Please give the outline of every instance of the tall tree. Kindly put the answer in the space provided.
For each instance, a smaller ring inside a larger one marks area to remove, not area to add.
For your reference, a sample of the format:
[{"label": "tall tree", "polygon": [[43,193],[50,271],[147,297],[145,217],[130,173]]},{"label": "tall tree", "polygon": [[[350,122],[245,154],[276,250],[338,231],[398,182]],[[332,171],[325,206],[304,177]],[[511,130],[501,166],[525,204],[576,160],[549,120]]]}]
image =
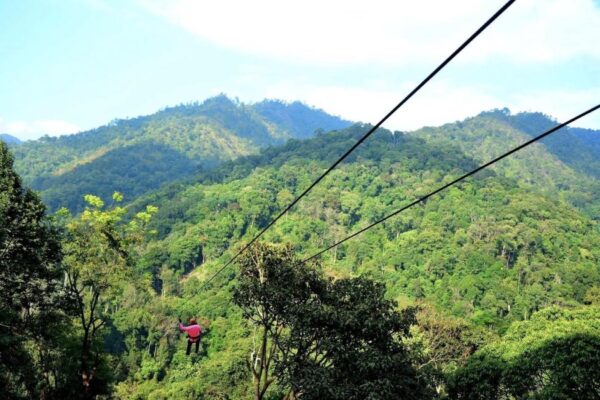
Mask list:
[{"label": "tall tree", "polygon": [[52,349],[52,336],[64,318],[64,295],[60,284],[61,270],[60,266],[61,256],[59,235],[45,214],[45,207],[34,192],[22,186],[21,180],[13,169],[13,158],[5,144],[0,141],[0,393],[9,398],[45,398],[59,380],[56,371],[50,370],[48,357]]},{"label": "tall tree", "polygon": [[438,398],[443,398],[447,395],[446,384],[447,376],[465,364],[469,356],[473,354],[483,343],[491,341],[491,334],[481,328],[472,326],[462,319],[446,316],[425,303],[421,303],[416,308],[416,324],[412,325],[410,329],[411,336],[405,342],[408,348],[413,364],[423,381],[427,383],[436,394]]},{"label": "tall tree", "polygon": [[235,303],[242,308],[244,317],[254,326],[255,344],[247,364],[252,374],[256,400],[266,399],[267,391],[276,380],[275,363],[280,357],[280,345],[287,326],[286,314],[294,312],[292,308],[306,307],[311,300],[312,294],[323,286],[321,279],[315,270],[304,267],[295,259],[291,248],[275,246],[257,242],[240,260],[240,283],[235,289],[233,298]]},{"label": "tall tree", "polygon": [[234,292],[234,302],[242,308],[245,317],[250,320],[259,332],[257,349],[248,363],[254,378],[256,400],[265,398],[270,385],[277,381],[278,387],[286,392],[287,399],[385,399],[398,398],[421,399],[425,393],[411,365],[400,337],[407,334],[410,318],[395,311],[395,303],[384,299],[384,286],[363,278],[332,280],[323,277],[315,268],[307,266],[295,258],[291,247],[277,247],[262,243],[253,247],[240,261],[241,268],[240,281]]},{"label": "tall tree", "polygon": [[429,396],[411,365],[407,351],[402,342],[407,335],[410,324],[414,319],[412,313],[402,314],[395,310],[396,304],[384,298],[385,286],[365,278],[360,277],[351,279],[328,280],[316,306],[305,309],[297,309],[288,317],[290,332],[282,341],[283,358],[279,365],[285,381],[292,387],[293,395],[289,398],[314,399],[421,399]]},{"label": "tall tree", "polygon": [[[81,215],[69,221],[66,226],[67,233],[64,245],[64,260],[67,286],[76,303],[76,324],[81,331],[80,343],[79,370],[84,398],[91,398],[105,389],[105,383],[100,377],[99,370],[102,366],[102,329],[106,324],[121,292],[132,276],[133,254],[142,239],[145,227],[156,209],[150,205],[144,212],[139,213],[128,223],[121,223],[126,210],[118,205],[105,210],[103,201],[96,196],[85,195],[87,206]],[[112,197],[115,203],[122,201],[122,196],[116,192]]]}]

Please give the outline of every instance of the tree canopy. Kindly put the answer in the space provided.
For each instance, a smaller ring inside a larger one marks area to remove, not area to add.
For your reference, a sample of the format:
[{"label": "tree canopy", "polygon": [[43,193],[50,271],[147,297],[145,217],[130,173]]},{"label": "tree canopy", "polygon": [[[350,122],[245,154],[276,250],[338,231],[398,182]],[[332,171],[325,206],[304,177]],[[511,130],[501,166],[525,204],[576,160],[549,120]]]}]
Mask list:
[{"label": "tree canopy", "polygon": [[[169,137],[185,136],[176,152],[196,151],[197,142],[178,128],[181,124],[213,118],[215,133],[241,129],[240,140],[258,140],[264,134],[257,114],[270,116],[289,128],[311,116],[287,117],[284,111],[301,106],[266,103],[253,108],[222,99],[165,110],[154,117],[115,122],[97,134],[41,140],[49,145],[73,144],[61,162],[50,156],[47,162],[60,169],[55,177],[37,175],[56,195],[53,209],[77,197],[78,212],[47,214],[39,198],[22,184],[6,146],[0,149],[0,265],[2,269],[0,323],[0,386],[9,398],[231,399],[358,398],[498,398],[598,398],[598,375],[585,366],[598,364],[597,308],[600,301],[600,244],[598,181],[590,171],[552,146],[537,146],[446,191],[339,246],[309,265],[299,261],[451,180],[513,144],[525,140],[532,133],[520,127],[528,117],[494,112],[438,128],[426,128],[409,134],[379,130],[262,237],[260,243],[208,283],[213,274],[368,128],[360,124],[304,140],[288,140],[285,145],[259,150],[254,154],[192,172],[185,179],[160,187],[169,174],[161,165],[187,172],[187,161],[162,148]],[[185,337],[178,332],[176,320],[196,317],[203,327],[202,352],[185,356]],[[160,144],[135,141],[140,130],[165,136]],[[140,196],[111,195],[118,185]],[[94,147],[110,136],[114,149]],[[567,131],[577,135],[593,151],[592,143],[578,131]],[[70,157],[76,147],[84,159]],[[144,154],[132,157],[129,146]]]}]

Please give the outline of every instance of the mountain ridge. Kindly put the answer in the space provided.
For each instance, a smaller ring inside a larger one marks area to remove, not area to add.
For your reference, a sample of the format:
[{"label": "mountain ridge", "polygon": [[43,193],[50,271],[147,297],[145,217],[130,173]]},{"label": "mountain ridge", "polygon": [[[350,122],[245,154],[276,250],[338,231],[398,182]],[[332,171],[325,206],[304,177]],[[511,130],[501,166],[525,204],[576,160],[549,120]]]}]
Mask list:
[{"label": "mountain ridge", "polygon": [[[15,167],[27,184],[40,191],[43,199],[53,211],[64,205],[73,211],[82,210],[84,193],[75,183],[84,182],[96,163],[102,166],[103,175],[96,173],[104,185],[94,191],[103,196],[110,195],[110,177],[119,177],[118,188],[131,198],[159,186],[167,180],[177,180],[191,174],[199,168],[211,168],[222,162],[246,155],[257,153],[261,148],[281,144],[294,137],[305,138],[314,135],[317,125],[329,130],[347,126],[351,123],[299,102],[289,103],[276,100],[269,100],[252,104],[245,104],[224,95],[220,95],[204,101],[164,108],[153,114],[124,120],[115,120],[106,125],[87,131],[59,137],[43,137],[39,140],[27,142],[15,149]],[[153,147],[169,148],[170,155],[165,158],[154,155],[154,163],[144,163],[145,169],[135,169],[136,173],[123,174],[117,163],[105,163],[107,157],[115,160],[115,153],[128,164],[127,157],[143,161],[143,156],[131,152]],[[163,172],[171,170],[166,160],[176,161],[178,166],[172,171],[178,173],[170,176]],[[139,181],[153,182],[146,189]],[[162,176],[165,180],[155,181],[154,173]]]},{"label": "mountain ridge", "polygon": [[[575,136],[581,132],[580,128],[565,127],[560,130],[491,167],[495,171],[501,171],[504,175],[514,178],[524,187],[533,187],[547,195],[558,196],[597,219],[600,207],[597,201],[600,197],[600,157],[589,150]],[[481,163],[486,162],[544,132],[558,123],[551,118],[540,113],[522,113],[512,114],[506,109],[486,112],[459,122],[446,124],[439,127],[427,127],[408,133],[433,143],[458,146],[464,153]],[[588,137],[595,143],[600,143],[600,131],[588,131],[594,134]],[[522,129],[523,125],[528,127],[527,132]]]},{"label": "mountain ridge", "polygon": [[[600,178],[600,131],[595,130],[568,126],[545,138],[541,142],[547,149],[565,163],[596,178]],[[539,112],[529,112],[511,113],[508,108],[485,111],[479,116],[488,116],[504,122],[532,137],[536,136],[561,123],[552,117]]]}]

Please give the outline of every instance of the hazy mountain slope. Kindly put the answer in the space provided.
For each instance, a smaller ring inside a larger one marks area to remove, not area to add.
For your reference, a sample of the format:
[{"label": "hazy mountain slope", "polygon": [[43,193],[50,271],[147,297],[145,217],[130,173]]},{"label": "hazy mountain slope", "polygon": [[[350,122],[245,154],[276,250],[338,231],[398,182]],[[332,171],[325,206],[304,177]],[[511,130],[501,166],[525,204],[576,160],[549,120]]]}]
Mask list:
[{"label": "hazy mountain slope", "polygon": [[309,108],[302,103],[297,101],[289,104],[271,100],[265,100],[252,106],[253,110],[263,117],[289,132],[295,138],[306,138],[311,137],[316,130],[328,131],[331,130],[342,129],[348,126],[351,122],[339,119],[332,119],[330,115],[321,110],[317,110]]},{"label": "hazy mountain slope", "polygon": [[[539,144],[535,144],[491,167],[505,176],[516,179],[522,186],[535,188],[551,196],[557,196],[586,211],[590,215],[597,215],[600,210],[600,182],[596,177],[595,166],[599,159],[578,137],[581,131],[568,129],[557,132]],[[506,111],[485,112],[464,121],[441,126],[423,128],[410,134],[441,145],[454,145],[460,147],[462,151],[480,162],[488,161],[554,126],[556,123],[539,113],[523,113],[512,116]],[[586,136],[586,140],[595,140]],[[582,163],[579,159],[587,161]]]},{"label": "hazy mountain slope", "polygon": [[[541,143],[551,152],[567,165],[600,179],[600,131],[587,129],[568,127],[544,139]],[[532,137],[536,136],[560,123],[552,118],[541,113],[524,113],[511,114],[508,109],[485,112],[480,115],[488,116],[504,122]]]},{"label": "hazy mountain slope", "polygon": [[[41,192],[43,200],[53,208],[63,205],[76,212],[83,206],[82,196],[90,190],[97,193],[105,193],[114,177],[119,176],[119,185],[129,199],[154,188],[166,181],[181,179],[199,168],[210,168],[224,161],[255,153],[262,147],[280,144],[291,138],[297,137],[304,138],[314,134],[313,126],[304,125],[304,121],[312,118],[322,124],[322,129],[330,129],[350,124],[345,121],[298,103],[288,104],[276,101],[262,102],[259,107],[263,113],[277,115],[278,120],[272,121],[255,110],[255,105],[245,105],[221,95],[199,103],[168,108],[152,115],[112,122],[108,125],[82,133],[54,138],[47,137],[27,142],[15,149],[16,168],[28,184]],[[151,162],[145,162],[142,149],[163,148],[168,154],[163,157],[154,157]],[[131,160],[136,160],[140,163],[135,166],[135,174],[123,174],[123,165],[133,165]],[[175,163],[172,169],[167,163]]]},{"label": "hazy mountain slope", "polygon": [[8,134],[0,134],[0,140],[1,140],[10,145],[17,145],[22,143],[22,141],[16,137]]}]

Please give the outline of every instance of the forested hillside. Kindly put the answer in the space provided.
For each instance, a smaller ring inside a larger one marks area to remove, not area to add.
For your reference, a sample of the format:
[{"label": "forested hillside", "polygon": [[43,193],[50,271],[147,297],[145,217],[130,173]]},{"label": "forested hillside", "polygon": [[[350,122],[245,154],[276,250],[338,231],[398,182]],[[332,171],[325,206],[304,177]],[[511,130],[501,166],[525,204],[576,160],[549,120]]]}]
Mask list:
[{"label": "forested hillside", "polygon": [[[445,276],[473,256],[474,263],[498,264],[499,277],[516,272],[514,265],[531,268],[531,264],[552,265],[546,257],[568,260],[571,256],[580,265],[587,264],[591,269],[576,275],[596,274],[594,255],[586,264],[586,257],[598,249],[593,244],[598,233],[596,224],[560,198],[544,195],[545,185],[521,187],[519,177],[512,176],[509,161],[495,171],[484,172],[474,180],[448,192],[423,206],[391,221],[387,227],[367,233],[355,242],[346,244],[330,254],[331,269],[339,267],[339,273],[367,270],[372,274],[384,274],[387,267],[392,276],[410,266],[413,274],[419,270],[415,264],[420,264],[423,282],[410,275],[411,288],[402,288],[401,292],[415,290],[419,297],[427,294],[444,297],[431,280],[431,272],[437,269]],[[214,260],[227,248],[232,239],[253,233],[314,178],[333,159],[365,130],[365,126],[357,125],[348,130],[320,136],[307,142],[293,142],[279,149],[268,149],[261,163],[260,156],[244,158],[208,173],[201,183],[165,189],[135,203],[136,208],[152,203],[160,209],[152,225],[157,231],[160,252],[150,258],[157,268],[156,260],[175,260],[171,266],[190,269],[196,264]],[[309,196],[291,215],[270,233],[272,240],[293,242],[305,255],[379,218],[475,165],[476,161],[464,155],[453,145],[425,141],[417,137],[395,134],[382,130]],[[169,245],[181,246],[184,241],[191,254],[181,259],[173,258],[177,251],[169,251]],[[526,174],[549,174],[545,163],[533,163]],[[548,154],[542,154],[562,174],[573,172]],[[470,315],[478,305],[468,302],[459,314]],[[579,239],[562,242],[568,233],[579,235]],[[571,290],[582,302],[585,289]],[[530,311],[523,310],[519,318],[526,317]],[[459,304],[454,300],[454,309],[460,310]],[[593,198],[591,204],[596,205],[599,198]],[[539,149],[531,149],[534,157]]]},{"label": "forested hillside", "polygon": [[[548,146],[537,144],[323,255],[316,263],[302,263],[305,258],[412,201],[538,132],[521,130],[506,112],[493,113],[437,128],[427,128],[408,134],[380,129],[337,168],[239,260],[208,282],[226,261],[370,127],[361,124],[272,147],[197,172],[123,204],[123,195],[87,196],[84,213],[72,216],[63,211],[49,220],[39,213],[41,206],[22,190],[6,148],[2,147],[3,184],[13,193],[0,201],[0,214],[8,222],[25,220],[7,217],[34,204],[39,227],[56,227],[48,234],[50,251],[59,238],[63,252],[49,251],[46,255],[53,269],[60,263],[64,277],[54,277],[62,303],[53,334],[38,343],[34,336],[13,338],[14,356],[32,368],[6,369],[0,358],[0,385],[17,394],[43,393],[46,398],[113,396],[122,399],[389,399],[398,398],[431,399],[598,398],[599,370],[588,367],[600,361],[600,241],[598,181],[594,174]],[[200,354],[186,355],[186,342],[176,323],[196,316],[204,329]],[[34,333],[48,316],[30,321],[17,312],[23,291],[11,290],[10,312],[0,314],[4,326],[32,327]],[[19,254],[17,230],[0,230],[3,247]],[[181,169],[168,152],[146,147],[139,152]],[[11,274],[26,290],[35,290],[17,272]],[[269,117],[289,125],[276,106]],[[137,168],[141,160],[119,166],[121,173]],[[28,383],[37,376],[41,383],[27,393]]]},{"label": "forested hillside", "polygon": [[[560,135],[554,135],[547,138],[542,142],[547,149],[562,161],[578,170],[585,172],[597,178],[600,178],[600,132],[589,129],[575,128],[568,127],[562,131]],[[532,137],[544,131],[553,127],[557,122],[550,117],[541,113],[524,113],[511,114],[508,109],[503,109],[482,113],[481,116],[488,116],[508,124]]]},{"label": "forested hillside", "polygon": [[[502,334],[517,321],[529,320],[540,310],[553,306],[576,308],[597,302],[600,279],[600,233],[598,224],[568,202],[578,181],[585,178],[539,145],[465,183],[329,252],[322,259],[324,273],[337,279],[366,276],[386,284],[388,297],[403,305],[424,307],[411,339],[416,359],[433,390],[443,394],[446,381],[475,350]],[[134,378],[118,386],[122,392],[178,398],[180,392],[199,394],[208,392],[236,398],[245,385],[230,390],[232,376],[243,375],[244,348],[250,349],[252,339],[239,313],[228,303],[229,289],[236,282],[235,267],[222,273],[208,291],[200,283],[212,275],[241,243],[246,241],[368,128],[358,125],[344,131],[322,135],[307,142],[291,142],[281,148],[267,150],[260,155],[242,158],[197,178],[199,183],[168,187],[136,202],[135,209],[154,203],[160,209],[150,225],[158,232],[138,266],[151,275],[161,305],[170,304],[159,321],[165,321],[174,313],[203,315],[211,324],[201,365],[189,364],[176,353],[168,355],[171,345],[163,341],[160,359],[147,357],[154,380]],[[265,240],[293,244],[300,259],[381,217],[465,171],[478,163],[461,151],[461,142],[431,140],[425,134],[405,135],[381,130],[309,195],[294,211],[267,233]],[[483,138],[497,136],[507,148],[525,134],[497,120],[482,117],[451,126],[459,133],[461,124],[468,134],[476,125]],[[553,186],[549,192],[545,182],[555,179],[565,181],[572,177],[569,187]],[[456,348],[445,353],[438,340],[449,340]],[[479,158],[502,152],[491,145]],[[597,207],[598,197],[590,197],[584,207]],[[534,368],[544,368],[536,364],[531,371],[520,371],[531,380]],[[149,336],[145,345],[161,346]],[[502,373],[497,369],[490,372],[490,379]],[[148,321],[154,330],[166,329]],[[466,390],[456,382],[453,391]],[[484,399],[490,386],[480,391]],[[540,346],[544,336],[536,336]],[[186,276],[182,283],[176,276]]]},{"label": "forested hillside", "polygon": [[287,139],[312,137],[317,129],[331,130],[349,126],[348,122],[297,102],[291,104],[270,100],[247,105],[221,95],[202,102],[168,108],[151,115],[116,121],[93,130],[60,137],[44,137],[36,141],[29,141],[14,149],[17,169],[27,183],[40,192],[45,202],[52,211],[64,206],[74,211],[82,211],[84,194],[91,192],[107,197],[116,189],[131,198],[158,187],[164,182],[181,179],[203,168],[211,168],[223,161],[258,152],[260,148],[284,143]]},{"label": "forested hillside", "polygon": [[[600,196],[600,153],[598,149],[600,145],[600,132],[568,127],[540,141],[541,145],[536,145],[511,157],[493,169],[508,177],[514,178],[523,187],[532,187],[552,197],[558,197],[585,211],[589,216],[598,219],[600,215],[598,200]],[[481,162],[489,160],[543,132],[559,123],[540,113],[526,113],[512,114],[505,109],[481,113],[479,116],[456,123],[448,124],[435,128],[425,128],[409,133],[441,145],[451,144],[458,146],[468,155]]]}]

